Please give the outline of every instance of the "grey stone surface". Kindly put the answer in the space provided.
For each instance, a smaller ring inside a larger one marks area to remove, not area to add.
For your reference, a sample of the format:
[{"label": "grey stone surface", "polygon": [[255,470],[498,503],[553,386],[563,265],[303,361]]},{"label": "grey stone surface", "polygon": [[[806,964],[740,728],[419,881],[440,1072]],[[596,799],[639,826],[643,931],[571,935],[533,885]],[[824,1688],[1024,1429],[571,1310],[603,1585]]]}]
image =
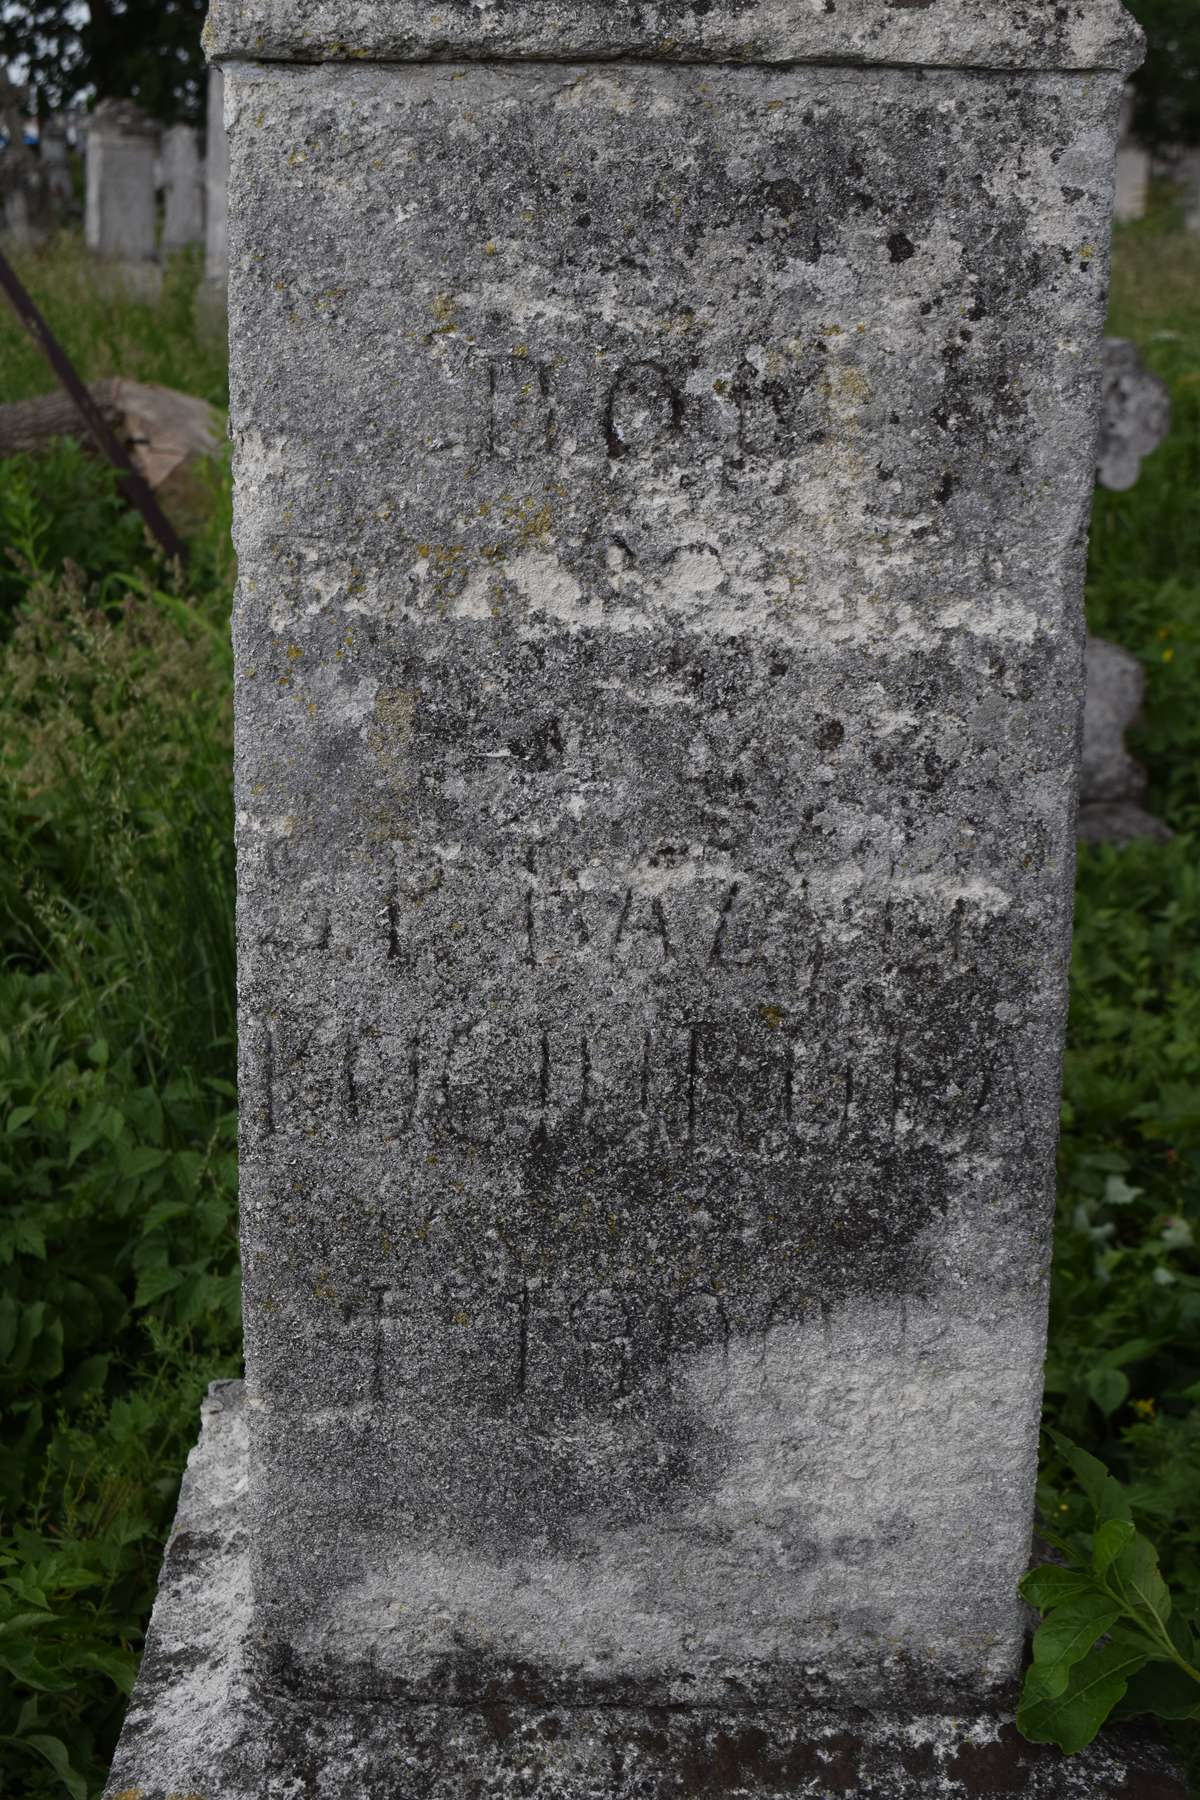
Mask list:
[{"label": "grey stone surface", "polygon": [[436,57],[559,59],[632,56],[651,60],[842,63],[1019,71],[1047,70],[1132,72],[1142,58],[1142,35],[1117,0],[854,0],[701,0],[520,0],[442,0],[433,8],[415,0],[211,0],[204,42],[215,57],[327,61],[361,58],[383,62]]},{"label": "grey stone surface", "polygon": [[1125,748],[1125,732],[1138,722],[1145,690],[1145,674],[1136,656],[1105,640],[1089,636],[1086,653],[1086,688],[1078,834],[1081,841],[1125,843],[1137,838],[1171,839],[1171,829],[1145,811],[1140,803],[1146,786],[1146,773]]},{"label": "grey stone surface", "polygon": [[[673,1791],[721,1764],[727,1719],[761,1736],[767,1761],[726,1785],[819,1792],[827,1764],[805,1735],[853,1717],[976,1717],[1012,1687],[1024,1630],[1014,1586],[1029,1551],[1070,915],[1083,672],[1082,565],[1094,473],[1113,156],[1130,27],[1116,8],[863,4],[847,11],[713,4],[698,65],[655,62],[695,42],[695,10],[609,8],[529,5],[507,16],[509,62],[362,64],[446,47],[490,55],[499,11],[353,9],[329,66],[269,63],[333,11],[216,12],[230,132],[232,407],[236,476],[242,1183],[250,1450],[247,1495],[256,1755],[285,1714],[319,1785],[346,1744],[364,1793],[403,1763],[421,1791],[504,1791],[534,1763],[534,1716],[564,1712],[552,1792]],[[913,1791],[896,1723],[842,1791]],[[753,28],[761,64],[736,67],[729,34]]]},{"label": "grey stone surface", "polygon": [[164,132],[162,151],[162,182],[165,192],[163,231],[163,250],[173,250],[204,241],[204,180],[195,129],[186,125],[175,125]]},{"label": "grey stone surface", "polygon": [[1105,339],[1103,400],[1097,476],[1101,485],[1118,492],[1134,487],[1140,475],[1142,460],[1161,446],[1170,433],[1172,417],[1170,394],[1165,382],[1145,368],[1137,344],[1129,340],[1111,338]]},{"label": "grey stone surface", "polygon": [[127,100],[101,100],[90,117],[87,132],[85,237],[88,248],[100,257],[130,264],[152,260],[156,254],[156,222],[155,164],[160,133],[133,102]]},{"label": "grey stone surface", "polygon": [[1028,1550],[1071,890],[1075,761],[1082,688],[1081,559],[1091,481],[1119,80],[882,69],[231,67],[233,406],[237,482],[243,1161],[248,1374],[261,1417],[257,1580],[268,1652],[303,1677],[333,1661],[349,1689],[427,1699],[520,1665],[547,1693],[659,1703],[778,1700],[814,1661],[859,1695],[890,1688],[901,1668],[974,1693],[1011,1675],[1023,1626],[1013,1587]]},{"label": "grey stone surface", "polygon": [[481,1707],[353,1707],[333,1695],[301,1704],[283,1694],[262,1695],[253,1683],[249,1492],[251,1420],[238,1383],[221,1383],[211,1391],[200,1444],[190,1461],[140,1678],[105,1796],[111,1800],[418,1800],[463,1800],[483,1792],[527,1800],[671,1800],[788,1794],[799,1800],[965,1800],[974,1796],[1022,1796],[1024,1800],[1186,1800],[1186,1788],[1161,1749],[1140,1735],[1112,1731],[1081,1755],[1069,1759],[1021,1741],[1003,1707],[962,1713],[845,1711],[800,1695],[785,1711],[579,1709],[501,1693]]}]

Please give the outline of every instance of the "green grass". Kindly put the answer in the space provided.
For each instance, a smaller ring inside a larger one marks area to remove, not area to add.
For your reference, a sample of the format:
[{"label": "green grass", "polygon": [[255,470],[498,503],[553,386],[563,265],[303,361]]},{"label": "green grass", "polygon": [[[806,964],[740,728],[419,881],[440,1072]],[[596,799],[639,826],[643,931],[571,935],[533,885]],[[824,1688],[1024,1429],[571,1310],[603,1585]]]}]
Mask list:
[{"label": "green grass", "polygon": [[[0,574],[0,1178],[10,1202],[0,1219],[0,1758],[6,1795],[97,1793],[116,1734],[204,1384],[237,1366],[231,805],[229,783],[228,484],[220,477],[184,583],[174,587],[102,468],[70,444],[42,459],[0,462],[0,536],[20,553]],[[1048,1418],[1114,1465],[1186,1605],[1200,1593],[1200,1267],[1200,467],[1200,245],[1166,232],[1162,215],[1120,235],[1112,328],[1137,340],[1173,389],[1177,428],[1130,494],[1098,496],[1088,597],[1092,627],[1135,651],[1149,671],[1146,720],[1135,746],[1151,772],[1150,805],[1180,833],[1172,843],[1086,851],[1081,859],[1047,1404]],[[79,249],[65,241],[23,270],[86,377],[121,373],[224,399],[221,353],[191,323],[195,264],[176,264],[159,307],[96,300]],[[38,357],[0,313],[4,400],[50,385]],[[1045,1467],[1041,1499],[1053,1516],[1079,1502],[1055,1459]]]},{"label": "green grass", "polygon": [[[77,235],[64,233],[36,251],[8,252],[11,262],[82,378],[87,382],[114,377],[170,386],[225,407],[228,398],[227,361],[223,336],[200,322],[194,303],[202,267],[198,250],[177,252],[167,264],[159,301],[132,298],[113,278],[98,279],[95,262],[84,255]],[[32,397],[55,386],[42,353],[27,336],[7,302],[0,302],[0,368],[3,372],[0,404]]]},{"label": "green grass", "polygon": [[[1200,1050],[1200,242],[1174,232],[1162,212],[1118,234],[1110,330],[1137,341],[1148,363],[1171,387],[1175,419],[1170,441],[1144,463],[1140,483],[1127,494],[1097,494],[1088,587],[1089,627],[1138,655],[1148,672],[1144,723],[1130,742],[1151,775],[1147,805],[1180,834],[1170,843],[1085,849],[1080,858],[1048,1372],[1047,1419],[1108,1462],[1131,1488],[1137,1524],[1156,1541],[1181,1610],[1200,1614]],[[1041,1498],[1051,1518],[1083,1528],[1083,1504],[1053,1455],[1045,1467]],[[1200,1757],[1193,1729],[1181,1743],[1197,1783]]]},{"label": "green grass", "polygon": [[[207,527],[192,540],[188,579],[172,581],[102,465],[68,442],[43,458],[0,462],[0,540],[17,552],[0,573],[0,1181],[7,1203],[0,1215],[0,1760],[6,1796],[98,1793],[116,1739],[204,1386],[238,1367],[229,610],[232,579],[227,471],[215,472]],[[62,245],[23,271],[88,378],[117,370],[222,396],[221,359],[190,328],[195,265],[176,265],[161,306],[76,304],[87,268],[78,251]],[[21,393],[47,384],[47,373],[0,314],[0,360]]]}]

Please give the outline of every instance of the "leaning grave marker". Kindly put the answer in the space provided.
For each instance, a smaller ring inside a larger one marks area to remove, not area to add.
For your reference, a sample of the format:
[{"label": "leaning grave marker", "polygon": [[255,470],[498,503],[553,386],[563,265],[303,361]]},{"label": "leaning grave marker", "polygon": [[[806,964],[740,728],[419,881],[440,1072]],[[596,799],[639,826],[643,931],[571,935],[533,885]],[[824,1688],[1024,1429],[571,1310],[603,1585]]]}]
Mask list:
[{"label": "leaning grave marker", "polygon": [[273,1794],[744,1792],[960,1793],[1001,1764],[1013,1793],[1114,1793],[1143,1753],[1102,1750],[1069,1765],[1017,1745],[1001,1723],[1024,1633],[1014,1585],[1029,1555],[1071,893],[1083,649],[1082,566],[1092,484],[1116,126],[1138,35],[1118,6],[746,4],[494,8],[217,0],[208,39],[225,72],[230,150],[232,413],[237,458],[239,899],[247,1384],[213,1398],[111,1791]]}]

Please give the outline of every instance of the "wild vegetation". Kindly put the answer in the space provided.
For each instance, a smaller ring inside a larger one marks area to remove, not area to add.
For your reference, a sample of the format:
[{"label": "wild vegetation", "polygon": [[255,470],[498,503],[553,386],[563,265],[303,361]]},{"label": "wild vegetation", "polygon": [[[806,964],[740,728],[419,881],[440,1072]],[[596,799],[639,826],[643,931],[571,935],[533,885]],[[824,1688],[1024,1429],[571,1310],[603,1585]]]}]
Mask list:
[{"label": "wild vegetation", "polygon": [[[220,470],[186,575],[162,566],[100,465],[70,443],[44,458],[0,462],[0,660],[0,1419],[0,1758],[6,1794],[98,1794],[131,1681],[203,1386],[238,1363],[230,742],[228,479]],[[1120,235],[1112,328],[1135,339],[1173,389],[1176,429],[1130,494],[1098,496],[1089,591],[1092,627],[1138,654],[1150,678],[1139,752],[1152,774],[1149,803],[1179,834],[1168,844],[1087,850],[1081,857],[1046,1418],[1115,1472],[1130,1523],[1157,1544],[1178,1617],[1200,1608],[1200,697],[1200,247],[1172,232],[1167,211]],[[222,355],[193,326],[194,263],[175,265],[158,306],[95,297],[78,248],[66,241],[24,267],[29,283],[87,379],[119,373],[224,400]],[[1074,1550],[1092,1547],[1095,1505],[1065,1450],[1049,1438],[1040,1499],[1048,1529]],[[48,387],[47,372],[12,320],[0,313],[4,400]]]}]

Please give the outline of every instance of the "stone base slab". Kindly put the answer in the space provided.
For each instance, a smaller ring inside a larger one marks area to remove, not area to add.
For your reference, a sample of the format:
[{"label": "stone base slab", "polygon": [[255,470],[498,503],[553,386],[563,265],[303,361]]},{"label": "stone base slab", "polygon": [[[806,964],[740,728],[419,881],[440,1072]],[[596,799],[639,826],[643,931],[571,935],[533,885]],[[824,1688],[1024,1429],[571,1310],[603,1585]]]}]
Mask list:
[{"label": "stone base slab", "polygon": [[1024,1796],[1036,1800],[1185,1800],[1186,1789],[1161,1747],[1139,1736],[1115,1733],[1075,1759],[1024,1743],[1004,1713],[884,1715],[817,1705],[793,1713],[702,1709],[547,1708],[531,1704],[351,1708],[255,1696],[249,1677],[253,1630],[244,1508],[248,1446],[247,1412],[241,1383],[217,1383],[205,1405],[201,1439],[189,1462],[142,1666],[110,1777],[105,1800],[438,1800],[477,1800],[500,1795],[527,1800],[652,1800],[692,1796],[845,1796],[852,1800],[966,1800],[970,1796]]}]

